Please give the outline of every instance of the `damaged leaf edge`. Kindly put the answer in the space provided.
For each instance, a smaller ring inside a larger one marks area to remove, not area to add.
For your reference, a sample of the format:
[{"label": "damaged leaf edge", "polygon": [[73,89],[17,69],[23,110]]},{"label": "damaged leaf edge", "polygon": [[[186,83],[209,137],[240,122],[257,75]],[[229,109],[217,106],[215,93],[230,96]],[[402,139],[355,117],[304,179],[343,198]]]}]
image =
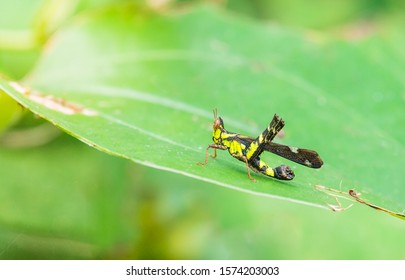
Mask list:
[{"label": "damaged leaf edge", "polygon": [[338,205],[326,204],[330,209],[335,212],[341,212],[346,210],[353,206],[353,203],[346,207],[342,207],[341,203],[339,202],[338,198],[342,198],[353,202],[357,202],[368,206],[376,210],[384,212],[392,216],[405,220],[405,214],[403,213],[395,212],[391,210],[378,206],[360,198],[361,193],[357,192],[353,189],[349,189],[348,192],[335,189],[320,185],[315,185],[315,188],[320,191],[335,198]]}]

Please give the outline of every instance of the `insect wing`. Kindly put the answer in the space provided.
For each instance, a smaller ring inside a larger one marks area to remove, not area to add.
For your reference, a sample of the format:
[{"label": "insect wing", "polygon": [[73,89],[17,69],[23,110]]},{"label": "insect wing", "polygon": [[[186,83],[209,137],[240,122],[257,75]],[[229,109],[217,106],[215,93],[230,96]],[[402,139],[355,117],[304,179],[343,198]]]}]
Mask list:
[{"label": "insect wing", "polygon": [[317,152],[312,150],[293,147],[279,144],[270,142],[265,144],[264,150],[271,152],[292,161],[306,166],[312,168],[320,168],[323,164],[322,160]]},{"label": "insect wing", "polygon": [[[263,148],[265,150],[292,161],[305,166],[312,168],[320,168],[323,164],[322,160],[317,152],[312,150],[293,147],[276,143],[271,142],[265,144]],[[240,140],[246,145],[248,146],[254,139],[250,137],[246,136],[238,135]]]}]

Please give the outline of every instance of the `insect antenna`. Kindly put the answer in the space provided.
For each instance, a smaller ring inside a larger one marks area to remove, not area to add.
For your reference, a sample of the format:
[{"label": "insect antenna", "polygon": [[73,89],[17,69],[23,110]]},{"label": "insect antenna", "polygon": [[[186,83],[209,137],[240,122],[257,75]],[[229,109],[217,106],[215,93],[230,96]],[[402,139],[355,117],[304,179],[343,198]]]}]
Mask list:
[{"label": "insect antenna", "polygon": [[214,121],[217,119],[217,108],[215,108],[214,110],[213,108]]}]

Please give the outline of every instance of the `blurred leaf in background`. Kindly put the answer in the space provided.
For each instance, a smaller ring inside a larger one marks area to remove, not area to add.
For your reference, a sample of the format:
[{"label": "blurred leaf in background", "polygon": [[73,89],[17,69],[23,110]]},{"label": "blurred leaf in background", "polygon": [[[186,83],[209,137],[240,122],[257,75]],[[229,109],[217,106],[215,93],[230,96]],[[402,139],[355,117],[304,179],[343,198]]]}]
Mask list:
[{"label": "blurred leaf in background", "polygon": [[1,191],[1,235],[0,258],[93,258],[99,250],[116,241],[118,235],[125,236],[118,218],[121,209],[116,205],[123,205],[124,186],[126,163],[122,160],[106,156],[66,137],[62,137],[46,146],[28,149],[11,150],[1,149],[1,157],[2,175],[0,193]]},{"label": "blurred leaf in background", "polygon": [[33,65],[39,54],[40,50],[40,46],[36,39],[35,31],[33,25],[35,14],[40,8],[43,1],[36,0],[38,1],[2,1],[0,4],[0,10],[2,11],[2,15],[0,18],[0,70],[2,74],[17,79],[22,78],[29,70]]},{"label": "blurred leaf in background", "polygon": [[[333,31],[340,30],[366,22],[373,24],[384,25],[388,23],[394,23],[394,25],[403,22],[402,12],[405,6],[403,1],[399,0],[394,0],[372,1],[366,0],[338,1],[334,0],[330,1],[314,0],[309,3],[304,1],[296,0],[274,0],[270,1],[262,0],[243,1],[237,0],[230,0],[228,1],[210,1],[213,2],[221,2],[227,9],[261,20],[269,20],[283,25],[325,31]],[[191,2],[189,1],[178,1],[181,2]],[[190,1],[193,2],[202,2],[200,1]]]},{"label": "blurred leaf in background", "polygon": [[[167,258],[273,258],[277,259],[322,258],[389,258],[404,258],[401,239],[404,222],[359,206],[339,214],[224,189],[178,175],[143,167],[103,154],[64,136],[42,147],[13,149],[3,147],[0,152],[1,179],[0,258],[133,258],[144,259]],[[290,119],[304,120],[299,113],[306,110],[305,96],[295,100],[297,89],[282,82],[284,73],[294,76],[293,82],[308,91],[317,92],[309,85],[314,84],[337,98],[333,100],[335,109],[329,117],[306,124],[287,122],[290,133],[288,140],[307,146],[314,143],[328,158],[329,167],[319,175],[300,170],[302,178],[334,181],[337,189],[344,170],[348,172],[342,186],[347,187],[347,182],[373,192],[389,199],[382,201],[400,212],[403,195],[401,177],[371,175],[371,169],[353,170],[353,166],[367,166],[367,162],[379,158],[381,167],[393,166],[390,172],[395,175],[403,150],[401,125],[404,121],[403,109],[403,74],[404,54],[398,43],[404,41],[392,23],[391,12],[396,19],[396,1],[381,1],[387,4],[369,6],[363,1],[343,2],[330,0],[331,6],[303,6],[297,1],[253,1],[228,1],[219,5],[241,13],[291,26],[319,28],[325,33],[297,32],[284,28],[273,28],[274,38],[286,38],[272,45],[280,52],[268,54],[281,70],[277,79],[268,81],[233,70],[217,84],[209,85],[203,82],[220,73],[220,67],[194,66],[186,60],[185,67],[156,62],[144,64],[146,71],[130,68],[122,69],[123,73],[136,73],[138,81],[109,80],[119,85],[137,83],[149,90],[152,84],[155,90],[181,94],[190,90],[184,80],[193,70],[206,69],[199,77],[201,96],[211,102],[235,91],[246,96],[262,91],[260,85],[267,85],[274,92],[283,92],[284,96],[275,105]],[[103,40],[103,47],[114,55],[114,41],[105,40],[116,27],[124,33],[127,19],[118,17],[102,18],[102,24],[91,20],[117,4],[113,1],[97,4],[87,1],[78,1],[70,5],[63,17],[53,21],[50,13],[41,12],[36,22],[43,23],[37,46],[41,49],[52,33],[63,39],[64,24],[70,26],[71,17],[78,13],[82,22],[88,20],[90,28],[104,26],[104,30],[90,39]],[[210,30],[230,24],[228,16],[214,16],[209,13],[196,13],[175,25],[166,24],[165,14],[136,33],[147,48],[161,42],[174,45],[188,42],[182,37],[167,36],[176,28],[192,33],[186,26],[199,25],[201,30]],[[30,78],[39,89],[43,80],[53,94],[74,73],[53,63],[47,50]],[[333,40],[328,36],[360,19],[377,20],[372,23],[383,36],[366,32],[366,38],[355,44]],[[236,114],[243,111],[242,104],[231,102],[221,107],[230,120],[239,121],[256,131],[260,131],[261,114]],[[0,64],[3,74],[16,79],[22,77],[36,62],[37,55],[31,62],[16,53],[15,60],[4,59]],[[232,21],[257,43],[257,47],[251,48],[251,41],[239,42],[237,47],[253,56],[260,57],[261,45],[260,32],[243,19]],[[145,22],[152,13],[147,6],[166,12],[176,11],[177,5],[188,6],[190,1],[163,1],[157,6],[155,1],[145,1],[135,9]],[[203,173],[219,169],[214,175],[234,176],[236,163],[221,153],[220,163],[213,161]],[[208,145],[211,118],[200,118],[198,128],[192,136]],[[252,80],[248,88],[228,88],[234,76]],[[345,118],[335,115],[339,110],[349,115],[348,126],[330,125]],[[344,130],[352,140],[347,142],[342,135],[327,143],[321,140]],[[33,10],[54,11],[50,1],[33,6]],[[74,36],[67,36],[66,43],[79,45],[85,43]],[[372,154],[380,144],[384,152],[394,143],[392,153]],[[351,149],[350,145],[359,139],[373,145],[353,146],[360,149]],[[320,140],[307,133],[308,126],[322,134]],[[80,61],[90,64],[94,49],[88,48],[89,56]],[[157,32],[162,24],[173,29],[167,33]],[[257,104],[256,112],[264,112],[269,105]],[[367,121],[370,115],[377,126],[385,130],[376,129]],[[154,84],[151,73],[166,83]],[[79,75],[83,83],[92,81],[91,77]],[[331,102],[316,95],[318,102]],[[231,37],[233,30],[222,30]],[[194,46],[200,46],[197,35]],[[133,12],[133,6],[129,5],[128,13]],[[238,178],[245,179],[246,175],[241,173]],[[312,189],[306,196],[311,199]],[[285,41],[293,45],[286,48]],[[75,53],[87,50],[78,48]],[[206,21],[196,21],[204,16]],[[367,140],[370,135],[376,139]],[[99,10],[104,5],[109,8]]]}]

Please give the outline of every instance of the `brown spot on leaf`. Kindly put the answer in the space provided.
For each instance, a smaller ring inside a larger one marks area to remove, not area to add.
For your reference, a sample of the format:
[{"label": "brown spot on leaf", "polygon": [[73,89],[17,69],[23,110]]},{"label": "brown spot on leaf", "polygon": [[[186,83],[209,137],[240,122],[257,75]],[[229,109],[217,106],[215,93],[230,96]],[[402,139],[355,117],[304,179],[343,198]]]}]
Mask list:
[{"label": "brown spot on leaf", "polygon": [[10,85],[16,90],[32,101],[42,105],[52,110],[54,110],[64,114],[69,115],[80,114],[88,116],[94,116],[98,113],[92,110],[91,110],[72,102],[69,102],[62,98],[58,98],[50,95],[44,95],[36,91],[30,89],[19,84],[15,82],[10,82]]}]

